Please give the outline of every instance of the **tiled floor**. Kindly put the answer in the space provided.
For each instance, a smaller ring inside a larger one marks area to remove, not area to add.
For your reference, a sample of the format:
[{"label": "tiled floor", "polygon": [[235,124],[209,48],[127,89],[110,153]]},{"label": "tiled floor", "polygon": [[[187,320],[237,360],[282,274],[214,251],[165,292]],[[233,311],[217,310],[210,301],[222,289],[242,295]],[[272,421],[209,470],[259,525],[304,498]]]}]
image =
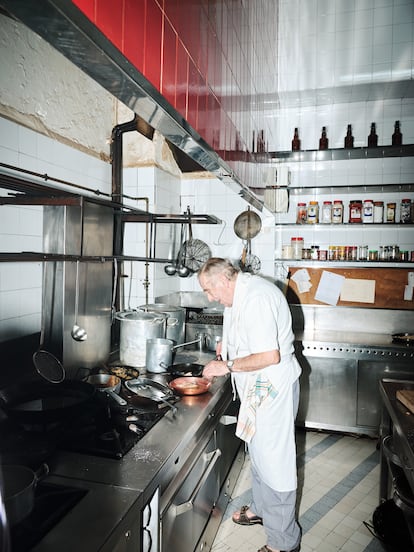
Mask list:
[{"label": "tiled floor", "polygon": [[[302,539],[301,552],[384,552],[382,545],[369,531],[364,522],[372,523],[372,515],[379,501],[379,453],[377,449],[377,440],[358,436],[299,430],[297,436],[298,492],[299,520],[302,530]],[[235,489],[212,547],[212,552],[255,552],[266,543],[264,531],[261,526],[245,527],[234,524],[231,519],[232,513],[251,500],[250,477],[250,465],[248,455]]]}]

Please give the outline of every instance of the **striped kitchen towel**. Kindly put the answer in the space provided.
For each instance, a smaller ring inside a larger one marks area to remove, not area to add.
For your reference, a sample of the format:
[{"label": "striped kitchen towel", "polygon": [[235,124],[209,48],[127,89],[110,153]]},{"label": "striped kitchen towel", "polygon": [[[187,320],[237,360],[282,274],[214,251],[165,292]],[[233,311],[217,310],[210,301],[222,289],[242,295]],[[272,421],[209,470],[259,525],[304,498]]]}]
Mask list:
[{"label": "striped kitchen towel", "polygon": [[264,375],[259,374],[248,389],[246,396],[241,402],[236,430],[236,436],[248,443],[250,442],[256,430],[256,411],[263,402],[270,398],[274,399],[278,394],[268,379]]}]

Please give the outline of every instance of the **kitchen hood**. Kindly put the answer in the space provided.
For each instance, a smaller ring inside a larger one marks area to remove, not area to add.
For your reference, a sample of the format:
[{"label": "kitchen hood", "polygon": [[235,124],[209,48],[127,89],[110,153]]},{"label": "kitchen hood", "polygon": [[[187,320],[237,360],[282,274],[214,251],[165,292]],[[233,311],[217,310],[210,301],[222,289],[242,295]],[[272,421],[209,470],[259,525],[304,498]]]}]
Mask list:
[{"label": "kitchen hood", "polygon": [[[54,0],[39,0],[34,3],[27,0],[0,0],[0,5],[10,16],[14,17],[43,38],[78,67],[133,111],[152,128],[157,130],[171,145],[179,164],[183,167],[185,173],[191,167],[200,167],[216,176],[258,210],[262,210],[263,203],[248,186],[241,182],[230,166],[213,149],[165,99],[160,93],[95,26],[73,3]],[[244,157],[246,152],[233,152]]]}]

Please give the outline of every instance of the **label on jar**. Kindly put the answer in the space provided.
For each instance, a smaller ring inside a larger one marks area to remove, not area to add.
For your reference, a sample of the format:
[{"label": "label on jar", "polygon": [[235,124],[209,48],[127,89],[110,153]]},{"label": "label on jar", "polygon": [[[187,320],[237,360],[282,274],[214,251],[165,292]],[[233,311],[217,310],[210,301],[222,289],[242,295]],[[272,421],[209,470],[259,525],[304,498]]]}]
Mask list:
[{"label": "label on jar", "polygon": [[387,203],[386,218],[387,223],[393,223],[395,222],[395,218],[396,204],[394,203]]},{"label": "label on jar", "polygon": [[373,202],[369,200],[365,200],[363,206],[363,223],[372,223],[373,221]]},{"label": "label on jar", "polygon": [[311,202],[308,207],[307,214],[307,222],[310,224],[314,224],[319,222],[319,207],[317,203],[316,204],[312,204],[312,202]]},{"label": "label on jar", "polygon": [[342,203],[338,202],[334,202],[332,209],[332,223],[338,224],[343,222],[343,207]]},{"label": "label on jar", "polygon": [[384,209],[383,202],[375,202],[374,205],[373,218],[373,222],[376,223],[382,223],[383,221],[383,215]]},{"label": "label on jar", "polygon": [[411,222],[411,202],[408,200],[404,200],[401,202],[401,206],[400,219],[401,223],[407,223]]}]

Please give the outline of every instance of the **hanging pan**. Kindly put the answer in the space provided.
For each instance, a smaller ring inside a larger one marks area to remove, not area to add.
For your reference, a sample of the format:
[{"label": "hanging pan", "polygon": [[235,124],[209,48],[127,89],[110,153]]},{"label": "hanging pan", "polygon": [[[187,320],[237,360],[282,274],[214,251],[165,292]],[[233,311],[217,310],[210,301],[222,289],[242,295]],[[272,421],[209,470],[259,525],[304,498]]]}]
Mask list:
[{"label": "hanging pan", "polygon": [[237,237],[243,240],[249,240],[257,236],[261,229],[262,225],[260,216],[256,213],[250,210],[250,206],[248,209],[237,216],[234,223],[234,231]]}]

